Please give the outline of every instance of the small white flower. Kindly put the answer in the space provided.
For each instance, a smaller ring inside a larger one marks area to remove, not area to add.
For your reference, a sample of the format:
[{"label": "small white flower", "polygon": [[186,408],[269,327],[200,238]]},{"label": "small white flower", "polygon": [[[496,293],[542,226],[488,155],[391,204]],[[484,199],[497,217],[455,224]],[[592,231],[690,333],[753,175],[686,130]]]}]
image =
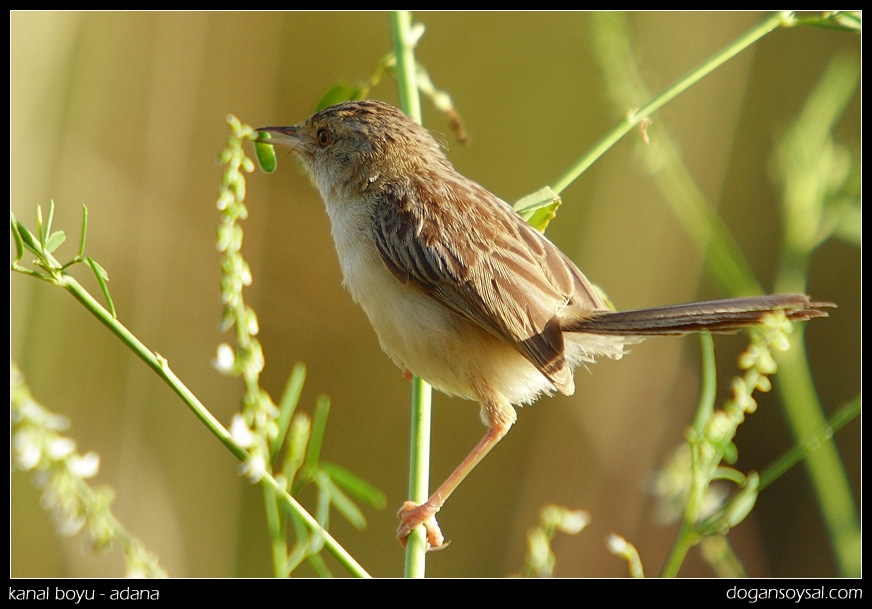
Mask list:
[{"label": "small white flower", "polygon": [[575,511],[567,510],[561,521],[561,527],[562,531],[568,534],[577,534],[587,526],[591,522],[591,517],[589,513],[583,510],[577,510]]},{"label": "small white flower", "polygon": [[228,343],[223,343],[218,346],[216,358],[212,362],[214,367],[222,374],[231,374],[234,372],[235,362],[235,353],[232,347]]},{"label": "small white flower", "polygon": [[31,434],[24,432],[15,433],[13,440],[13,452],[16,466],[23,471],[28,471],[37,466],[42,456],[42,451],[32,440]]},{"label": "small white flower", "polygon": [[56,529],[59,534],[65,536],[73,536],[79,532],[86,522],[84,516],[76,514],[78,515],[71,515],[66,517],[62,516],[58,517],[56,524]]},{"label": "small white flower", "polygon": [[66,417],[49,412],[36,402],[32,400],[28,400],[19,406],[20,416],[22,420],[29,420],[40,426],[50,430],[60,431],[64,431],[69,428],[69,421]]},{"label": "small white flower", "polygon": [[711,444],[718,445],[730,440],[732,436],[731,431],[732,427],[728,418],[722,410],[716,410],[711,416],[705,428],[705,437]]},{"label": "small white flower", "polygon": [[56,439],[49,444],[47,452],[50,457],[59,460],[64,459],[75,451],[76,444],[72,439],[60,437]]},{"label": "small white flower", "polygon": [[90,451],[82,456],[74,456],[69,462],[69,468],[72,473],[84,479],[90,478],[96,475],[99,469],[100,458],[98,454],[92,451]]},{"label": "small white flower", "polygon": [[253,310],[248,310],[246,315],[247,327],[249,334],[253,336],[257,335],[259,331],[259,326],[258,321],[256,315]]},{"label": "small white flower", "polygon": [[251,285],[252,281],[252,277],[250,269],[247,263],[244,263],[240,273],[241,277],[242,284],[246,286]]},{"label": "small white flower", "polygon": [[247,461],[240,466],[240,473],[248,477],[251,483],[256,483],[260,481],[266,472],[266,463],[261,455],[252,455]]},{"label": "small white flower", "polygon": [[630,546],[624,538],[616,534],[612,533],[607,536],[607,547],[610,552],[617,555],[624,555]]},{"label": "small white flower", "polygon": [[244,448],[248,448],[252,445],[254,437],[252,433],[241,414],[238,413],[233,416],[230,427],[230,434],[233,440],[240,446]]}]

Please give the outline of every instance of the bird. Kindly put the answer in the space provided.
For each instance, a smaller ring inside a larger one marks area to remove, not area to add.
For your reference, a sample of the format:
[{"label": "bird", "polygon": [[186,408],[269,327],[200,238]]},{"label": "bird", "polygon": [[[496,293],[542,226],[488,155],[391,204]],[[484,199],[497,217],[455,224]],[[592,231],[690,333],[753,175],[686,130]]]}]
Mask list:
[{"label": "bird", "polygon": [[296,125],[258,128],[264,143],[289,148],[298,158],[323,198],[346,289],[366,314],[384,351],[407,376],[414,374],[445,394],[477,401],[487,432],[462,462],[423,504],[407,501],[400,507],[397,536],[404,547],[411,530],[423,525],[430,550],[446,545],[436,516],[450,495],[517,421],[516,407],[529,404],[548,393],[574,394],[574,369],[603,357],[620,360],[627,346],[652,335],[680,335],[700,331],[731,332],[760,323],[777,310],[794,322],[825,316],[832,303],[816,302],[803,293],[755,296],[614,312],[577,266],[543,234],[531,226],[504,201],[456,170],[430,132],[398,108],[376,99],[341,102],[321,110]]}]

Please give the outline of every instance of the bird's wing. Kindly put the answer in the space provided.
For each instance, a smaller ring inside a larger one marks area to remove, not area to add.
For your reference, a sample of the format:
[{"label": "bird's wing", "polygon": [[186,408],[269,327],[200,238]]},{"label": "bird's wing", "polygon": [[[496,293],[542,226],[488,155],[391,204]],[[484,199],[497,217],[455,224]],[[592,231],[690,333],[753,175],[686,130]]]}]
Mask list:
[{"label": "bird's wing", "polygon": [[[571,387],[571,372],[566,365],[562,332],[557,314],[568,305],[583,309],[602,309],[604,305],[586,278],[553,244],[516,214],[510,206],[477,184],[464,179],[449,183],[430,179],[424,174],[415,177],[422,182],[393,187],[378,198],[380,207],[374,215],[373,228],[376,244],[384,262],[398,280],[415,286],[455,313],[474,322],[510,344],[526,357],[560,389]],[[420,192],[431,195],[422,200]]]}]

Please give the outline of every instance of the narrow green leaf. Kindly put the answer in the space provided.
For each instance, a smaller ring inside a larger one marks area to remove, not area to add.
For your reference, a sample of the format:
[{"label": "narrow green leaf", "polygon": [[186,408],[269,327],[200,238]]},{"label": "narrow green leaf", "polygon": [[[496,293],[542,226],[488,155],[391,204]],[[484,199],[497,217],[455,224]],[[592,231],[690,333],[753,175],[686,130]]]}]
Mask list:
[{"label": "narrow green leaf", "polygon": [[294,530],[294,538],[296,541],[292,550],[287,557],[286,562],[286,571],[285,576],[289,576],[309,554],[308,550],[309,546],[309,530],[298,516],[290,510],[286,510],[287,515],[289,516]]},{"label": "narrow green leaf", "polygon": [[332,578],[333,575],[323,558],[320,554],[315,553],[307,555],[307,559],[314,570],[317,577],[326,579],[327,578]]},{"label": "narrow green leaf", "polygon": [[91,267],[96,272],[94,273],[99,273],[99,277],[105,281],[109,280],[108,272],[98,263],[90,257],[87,257],[86,260]]},{"label": "narrow green leaf", "polygon": [[41,206],[37,204],[37,236],[39,240],[39,247],[37,253],[41,253],[44,248],[45,239],[44,230],[44,225],[42,211]]},{"label": "narrow green leaf", "polygon": [[[314,515],[318,523],[325,531],[329,531],[330,511],[330,493],[324,481],[327,477],[319,471],[316,477],[316,482],[319,490],[316,510]],[[312,537],[312,543],[310,547],[315,551],[320,551],[324,541],[323,535],[316,531]]]},{"label": "narrow green leaf", "polygon": [[13,261],[13,264],[17,263],[23,258],[24,252],[24,245],[23,240],[18,228],[18,222],[13,213],[10,213],[11,218],[10,223],[16,246],[16,256]]},{"label": "narrow green leaf", "polygon": [[363,513],[350,497],[343,492],[326,474],[320,481],[328,495],[331,503],[336,510],[350,523],[359,530],[366,528],[366,519]]},{"label": "narrow green leaf", "polygon": [[32,252],[33,254],[41,256],[41,250],[35,237],[23,223],[13,216],[13,222],[14,224],[13,229],[19,237],[20,237],[25,248]]},{"label": "narrow green leaf", "polygon": [[54,201],[50,199],[49,211],[47,219],[44,226],[43,233],[41,236],[44,248],[51,234],[51,226],[53,221],[53,217],[55,208]]},{"label": "narrow green leaf", "polygon": [[287,446],[281,470],[287,480],[287,485],[290,491],[294,495],[309,481],[308,477],[302,476],[297,480],[297,474],[304,465],[311,428],[311,419],[304,413],[298,413],[292,420],[288,437]]},{"label": "narrow green leaf", "polygon": [[333,482],[352,494],[360,500],[364,501],[378,509],[384,509],[386,505],[386,498],[383,492],[355,474],[340,466],[332,463],[322,462],[320,465],[321,469],[327,472]]},{"label": "narrow green leaf", "polygon": [[117,319],[116,311],[107,286],[105,281],[108,281],[108,273],[92,258],[89,255],[85,260],[94,273],[106,300],[108,308],[113,319]]},{"label": "narrow green leaf", "polygon": [[328,415],[330,407],[330,398],[324,394],[318,397],[312,422],[312,426],[305,463],[304,467],[313,469],[317,467]]},{"label": "narrow green leaf", "polygon": [[88,217],[88,211],[87,206],[83,205],[83,213],[82,226],[78,256],[81,259],[84,255],[87,229]]},{"label": "narrow green leaf", "polygon": [[296,409],[306,376],[306,366],[299,361],[294,367],[286,384],[285,389],[279,404],[279,415],[277,419],[278,433],[271,447],[271,460],[275,459],[283,444]]}]

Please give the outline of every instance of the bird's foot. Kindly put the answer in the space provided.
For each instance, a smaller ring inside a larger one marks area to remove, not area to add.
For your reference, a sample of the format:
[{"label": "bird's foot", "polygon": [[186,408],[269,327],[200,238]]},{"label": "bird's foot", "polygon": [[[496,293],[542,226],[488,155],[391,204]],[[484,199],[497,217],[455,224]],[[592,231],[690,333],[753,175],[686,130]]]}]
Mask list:
[{"label": "bird's foot", "polygon": [[408,537],[412,530],[421,525],[425,527],[429,547],[428,551],[438,550],[447,546],[436,519],[435,514],[439,511],[439,507],[435,507],[428,501],[421,505],[411,501],[406,501],[398,512],[398,517],[401,521],[397,534],[398,539],[405,549]]}]

